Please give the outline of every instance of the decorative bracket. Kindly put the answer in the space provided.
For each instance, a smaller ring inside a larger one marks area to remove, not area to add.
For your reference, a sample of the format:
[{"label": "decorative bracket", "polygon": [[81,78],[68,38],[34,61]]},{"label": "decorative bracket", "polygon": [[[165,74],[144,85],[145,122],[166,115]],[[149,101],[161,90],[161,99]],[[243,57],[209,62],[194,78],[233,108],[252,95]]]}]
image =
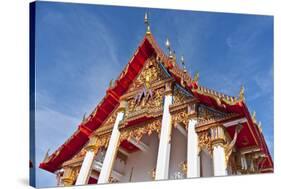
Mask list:
[{"label": "decorative bracket", "polygon": [[228,144],[225,145],[225,159],[227,165],[230,156],[233,150],[233,148],[237,140],[238,135],[242,128],[242,124],[238,124],[235,129],[234,137],[233,137],[232,141]]}]

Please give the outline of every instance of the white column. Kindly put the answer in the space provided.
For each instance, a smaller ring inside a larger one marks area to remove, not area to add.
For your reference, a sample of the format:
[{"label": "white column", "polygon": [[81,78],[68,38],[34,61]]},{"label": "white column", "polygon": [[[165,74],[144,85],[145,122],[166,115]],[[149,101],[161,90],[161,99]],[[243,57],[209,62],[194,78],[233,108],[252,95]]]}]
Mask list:
[{"label": "white column", "polygon": [[120,121],[122,121],[122,120],[124,116],[124,111],[120,111],[117,115],[113,128],[111,136],[108,147],[106,153],[103,163],[101,171],[99,176],[98,183],[108,183],[116,155],[116,154],[118,150],[118,144],[120,136],[120,132],[118,128]]},{"label": "white column", "polygon": [[242,154],[241,157],[241,166],[242,170],[247,170],[247,162],[244,154]]},{"label": "white column", "polygon": [[171,131],[172,127],[171,122],[171,116],[169,111],[169,107],[172,103],[172,95],[168,93],[165,97],[164,102],[163,113],[161,129],[159,146],[158,153],[156,171],[155,179],[158,180],[164,179],[168,179],[169,167],[170,153],[171,143],[170,144],[171,137]]},{"label": "white column", "polygon": [[92,150],[88,150],[85,156],[77,179],[75,185],[83,185],[88,184],[89,176],[90,176],[93,164],[95,155],[95,152]]},{"label": "white column", "polygon": [[227,169],[225,156],[225,152],[224,148],[220,145],[214,145],[213,148],[213,156],[214,172],[214,176],[223,176],[227,175]]},{"label": "white column", "polygon": [[191,119],[188,124],[188,128],[187,147],[187,177],[190,178],[196,177],[200,177],[200,159],[198,145],[198,136],[195,130],[195,127],[197,123],[197,120],[193,119]]}]

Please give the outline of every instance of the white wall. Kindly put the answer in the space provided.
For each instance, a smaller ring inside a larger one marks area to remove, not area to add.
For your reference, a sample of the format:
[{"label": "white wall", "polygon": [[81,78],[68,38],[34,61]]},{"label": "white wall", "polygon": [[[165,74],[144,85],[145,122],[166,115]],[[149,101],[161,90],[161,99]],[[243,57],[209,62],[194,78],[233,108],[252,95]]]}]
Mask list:
[{"label": "white wall", "polygon": [[[143,142],[149,146],[149,148],[147,152],[138,151],[130,154],[127,160],[124,171],[124,175],[121,179],[120,182],[129,182],[130,177],[131,173],[132,172],[132,174],[131,182],[146,181],[151,181],[152,179],[151,174],[151,170],[155,168],[156,168],[157,155],[159,142],[157,133],[154,133],[150,136],[145,136],[142,138],[142,142]],[[133,169],[133,173],[132,171],[132,167]]]},{"label": "white wall", "polygon": [[181,162],[186,161],[186,157],[187,157],[186,153],[187,149],[187,141],[186,136],[183,135],[178,129],[174,128],[172,130],[171,150],[170,158],[169,173],[169,179],[175,179],[175,172],[177,172],[181,171],[181,167],[179,166]]},{"label": "white wall", "polygon": [[123,173],[125,170],[125,166],[126,166],[123,160],[122,160],[118,158],[117,159],[117,155],[116,155],[116,159],[114,161],[113,170],[118,172],[119,173]]}]

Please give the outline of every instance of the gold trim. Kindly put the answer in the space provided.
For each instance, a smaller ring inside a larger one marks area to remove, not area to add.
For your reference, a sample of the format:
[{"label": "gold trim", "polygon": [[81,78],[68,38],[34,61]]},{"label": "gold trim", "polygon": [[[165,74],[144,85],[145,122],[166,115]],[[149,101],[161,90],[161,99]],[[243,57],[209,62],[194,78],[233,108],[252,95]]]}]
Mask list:
[{"label": "gold trim", "polygon": [[101,146],[100,145],[100,140],[97,140],[99,139],[95,136],[91,138],[89,143],[84,149],[88,151],[93,151],[96,155]]},{"label": "gold trim", "polygon": [[203,149],[207,149],[207,150],[210,155],[212,155],[212,144],[211,139],[209,135],[209,132],[207,131],[203,132],[198,133],[198,140],[199,138],[198,144],[198,149],[199,147],[198,155]]},{"label": "gold trim", "polygon": [[198,88],[191,88],[192,92],[196,92],[202,95],[208,96],[214,99],[216,99],[215,100],[219,106],[224,107],[222,104],[222,101],[227,104],[232,106],[244,101],[244,99],[242,98],[238,98],[231,96],[226,95],[218,92],[211,89],[206,88],[202,86],[198,86]]},{"label": "gold trim", "polygon": [[151,135],[153,131],[154,132],[160,133],[161,125],[161,120],[159,119],[155,119],[151,121],[149,121],[149,123],[139,125],[141,126],[136,126],[125,128],[120,130],[121,134],[120,135],[120,141],[127,140],[131,137],[133,137],[138,141],[146,134]]}]

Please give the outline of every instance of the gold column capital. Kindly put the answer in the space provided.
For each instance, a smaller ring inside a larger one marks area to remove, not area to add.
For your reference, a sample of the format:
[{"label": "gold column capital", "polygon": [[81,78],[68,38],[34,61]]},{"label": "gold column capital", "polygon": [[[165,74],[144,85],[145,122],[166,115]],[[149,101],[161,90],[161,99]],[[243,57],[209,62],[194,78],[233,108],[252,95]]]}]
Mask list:
[{"label": "gold column capital", "polygon": [[119,112],[124,112],[124,114],[127,108],[128,104],[129,103],[125,100],[122,100],[120,103],[120,104],[117,110]]},{"label": "gold column capital", "polygon": [[165,84],[165,88],[164,95],[172,95],[173,91],[173,82],[171,81],[166,83]]},{"label": "gold column capital", "polygon": [[221,145],[223,148],[226,142],[226,139],[224,127],[221,125],[216,125],[218,126],[211,127],[210,130],[211,140],[212,148],[217,145]]},{"label": "gold column capital", "polygon": [[99,139],[95,136],[93,136],[90,140],[89,144],[85,147],[85,150],[90,151],[92,151],[96,154],[101,146],[101,143]]},{"label": "gold column capital", "polygon": [[74,184],[75,179],[77,175],[77,173],[74,169],[73,167],[65,167],[64,169],[63,178],[62,176],[61,180],[64,186],[70,186]]}]

